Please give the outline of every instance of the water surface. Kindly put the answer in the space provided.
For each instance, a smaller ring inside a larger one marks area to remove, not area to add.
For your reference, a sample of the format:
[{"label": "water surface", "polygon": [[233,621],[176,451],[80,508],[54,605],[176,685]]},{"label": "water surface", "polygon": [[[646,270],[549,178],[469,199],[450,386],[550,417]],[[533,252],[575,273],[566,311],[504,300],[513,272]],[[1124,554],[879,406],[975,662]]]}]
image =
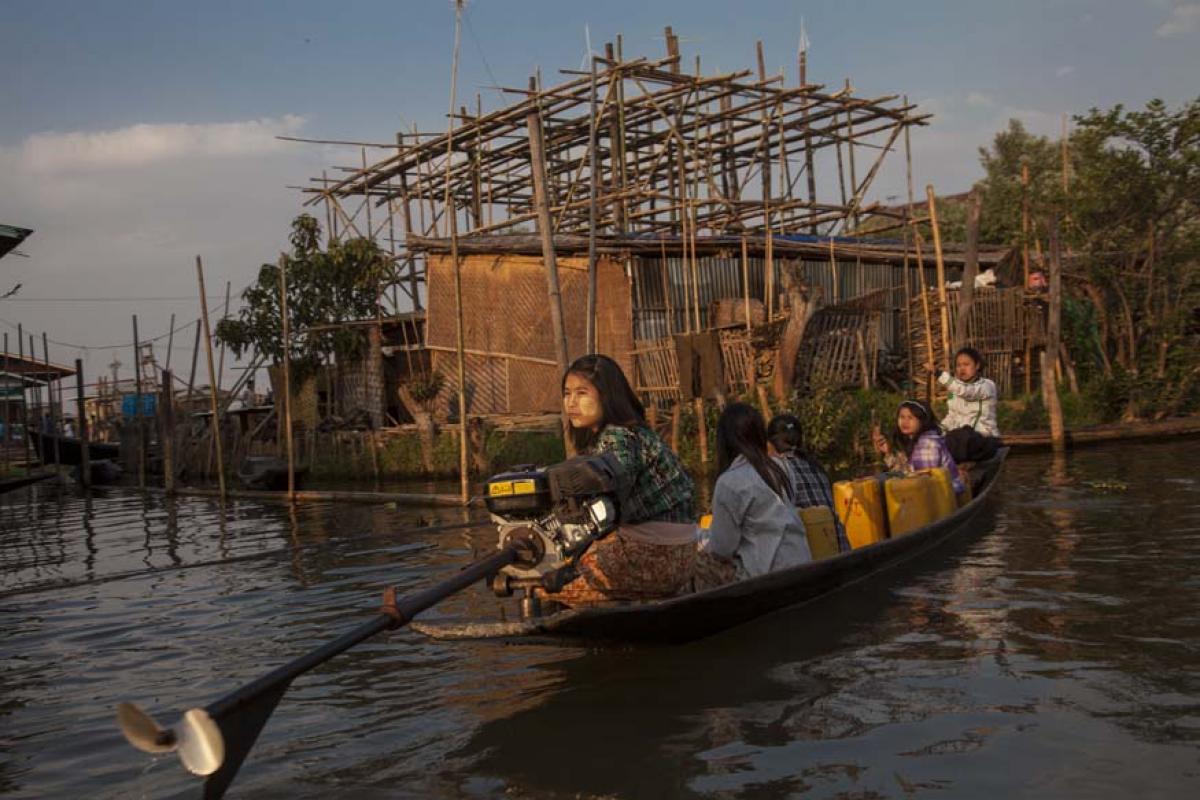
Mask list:
[{"label": "water surface", "polygon": [[[718,636],[681,647],[608,649],[430,641],[409,630],[381,636],[295,681],[228,795],[232,797],[740,797],[1182,797],[1200,787],[1200,480],[1193,476],[1194,445],[1183,442],[1084,450],[1057,464],[1049,455],[1014,458],[994,503],[971,534],[921,564],[808,606],[787,610]],[[97,490],[90,496],[42,485],[0,497],[0,793],[6,797],[198,797],[199,784],[172,757],[150,758],[125,744],[112,719],[116,703],[131,699],[166,721],[184,708],[202,705],[369,616],[383,585],[416,588],[495,546],[491,529],[428,529],[465,520],[465,512],[324,504],[288,507],[235,501],[222,512],[214,500]],[[495,618],[501,604],[480,587],[430,613]]]}]

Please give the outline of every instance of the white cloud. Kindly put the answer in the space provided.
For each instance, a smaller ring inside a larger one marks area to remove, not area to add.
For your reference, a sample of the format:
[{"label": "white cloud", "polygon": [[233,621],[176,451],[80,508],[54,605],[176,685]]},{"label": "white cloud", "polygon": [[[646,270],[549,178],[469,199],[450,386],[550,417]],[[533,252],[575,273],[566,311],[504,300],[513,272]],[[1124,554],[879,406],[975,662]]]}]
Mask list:
[{"label": "white cloud", "polygon": [[967,106],[978,108],[988,108],[993,106],[996,102],[989,96],[981,92],[973,91],[967,94],[966,99]]},{"label": "white cloud", "polygon": [[1158,27],[1155,32],[1157,37],[1166,38],[1188,34],[1200,30],[1200,3],[1186,3],[1174,7],[1168,20]]},{"label": "white cloud", "polygon": [[1065,65],[1058,68],[1055,73],[1056,77],[1061,78],[1066,77],[1075,72],[1075,67],[1071,65]]},{"label": "white cloud", "polygon": [[293,135],[303,127],[305,118],[295,115],[286,115],[282,117],[224,123],[198,124],[140,124],[108,131],[45,132],[32,135],[21,144],[14,156],[19,167],[37,173],[55,173],[79,170],[99,170],[134,167],[196,157],[231,157],[254,156],[275,152],[291,146],[276,139],[277,134]]},{"label": "white cloud", "polygon": [[[69,363],[75,357],[84,358],[89,381],[112,359],[111,353],[90,348],[130,340],[130,314],[139,314],[140,333],[147,338],[165,333],[172,312],[180,323],[197,314],[195,255],[203,255],[210,296],[222,294],[228,279],[236,292],[253,280],[260,263],[272,261],[287,244],[288,222],[303,209],[301,195],[287,186],[301,184],[331,163],[353,163],[359,153],[274,140],[276,134],[296,134],[305,123],[301,116],[228,123],[173,125],[134,125],[104,132],[41,133],[0,151],[4,190],[0,195],[0,221],[35,229],[21,249],[31,257],[0,261],[0,288],[23,282],[22,294],[31,297],[189,297],[179,302],[29,303],[18,297],[0,303],[0,317],[55,340],[85,344],[90,349],[51,348],[51,358]],[[188,363],[192,339],[176,334],[174,364]],[[129,364],[131,355],[122,350],[120,360]]]}]

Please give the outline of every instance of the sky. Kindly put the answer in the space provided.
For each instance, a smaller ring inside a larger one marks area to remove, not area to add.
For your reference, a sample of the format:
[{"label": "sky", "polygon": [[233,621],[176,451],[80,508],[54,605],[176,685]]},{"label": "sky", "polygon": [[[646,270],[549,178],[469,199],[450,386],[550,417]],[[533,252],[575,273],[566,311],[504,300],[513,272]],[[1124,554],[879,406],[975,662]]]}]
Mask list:
[{"label": "sky", "polygon": [[[358,150],[279,141],[276,135],[389,142],[399,129],[443,130],[448,101],[455,12],[451,0],[146,1],[0,0],[0,222],[36,230],[15,255],[0,260],[0,295],[21,284],[15,296],[0,301],[0,326],[16,353],[16,325],[51,340],[51,361],[82,359],[89,382],[117,356],[131,373],[132,314],[138,314],[141,339],[154,339],[160,364],[165,363],[170,316],[177,315],[171,367],[187,371],[199,307],[195,258],[202,256],[211,311],[221,305],[227,281],[236,295],[286,246],[289,221],[303,210],[296,187],[331,165],[354,163]],[[1175,106],[1200,96],[1200,3],[1175,0],[868,0],[715,2],[711,0],[469,0],[466,9],[457,95],[468,106],[479,93],[486,112],[507,102],[496,86],[521,87],[540,68],[548,85],[585,62],[588,37],[596,51],[621,33],[626,57],[665,55],[664,26],[673,26],[688,66],[700,55],[704,72],[729,72],[755,66],[755,41],[762,40],[769,72],[784,69],[793,83],[801,23],[809,37],[809,81],[837,88],[848,77],[860,96],[906,94],[934,118],[913,133],[914,183],[946,194],[964,191],[981,176],[977,151],[1014,117],[1034,132],[1057,136],[1063,115],[1119,104],[1137,108],[1156,96]],[[906,193],[902,158],[888,159],[867,200],[894,201]]]}]

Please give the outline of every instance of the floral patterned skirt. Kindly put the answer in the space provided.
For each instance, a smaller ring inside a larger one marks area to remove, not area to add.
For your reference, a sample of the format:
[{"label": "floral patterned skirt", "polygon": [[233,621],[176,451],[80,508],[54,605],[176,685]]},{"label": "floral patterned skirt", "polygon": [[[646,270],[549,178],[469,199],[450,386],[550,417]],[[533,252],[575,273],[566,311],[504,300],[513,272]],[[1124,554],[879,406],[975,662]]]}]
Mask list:
[{"label": "floral patterned skirt", "polygon": [[667,545],[635,541],[616,532],[593,545],[579,561],[579,577],[565,586],[560,593],[545,596],[549,599],[571,607],[587,606],[617,600],[629,601],[658,599],[675,596],[690,587],[696,560],[696,547],[694,543]]}]

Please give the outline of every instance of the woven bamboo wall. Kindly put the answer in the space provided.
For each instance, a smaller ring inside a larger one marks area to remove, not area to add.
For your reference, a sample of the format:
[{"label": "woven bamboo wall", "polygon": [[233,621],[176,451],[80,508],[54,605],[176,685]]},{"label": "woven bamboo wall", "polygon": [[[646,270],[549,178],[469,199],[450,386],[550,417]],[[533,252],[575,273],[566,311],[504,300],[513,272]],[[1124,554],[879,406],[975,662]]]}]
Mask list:
[{"label": "woven bamboo wall", "polygon": [[[546,275],[541,258],[515,255],[493,256],[474,255],[461,258],[468,414],[489,414],[557,411],[560,407],[560,381],[549,311]],[[443,375],[444,385],[438,404],[440,411],[453,417],[457,412],[456,329],[453,267],[449,257],[429,257],[426,345],[433,355],[433,368]],[[609,259],[598,260],[597,348],[620,362],[628,374],[632,374],[632,318],[630,284],[621,264]],[[584,355],[586,339],[587,259],[559,257],[558,267],[569,359]]]},{"label": "woven bamboo wall", "polygon": [[873,386],[876,378],[877,352],[880,346],[880,331],[883,312],[871,307],[873,303],[863,303],[854,308],[851,304],[820,309],[806,327],[797,363],[797,385],[810,390],[820,387]]}]

